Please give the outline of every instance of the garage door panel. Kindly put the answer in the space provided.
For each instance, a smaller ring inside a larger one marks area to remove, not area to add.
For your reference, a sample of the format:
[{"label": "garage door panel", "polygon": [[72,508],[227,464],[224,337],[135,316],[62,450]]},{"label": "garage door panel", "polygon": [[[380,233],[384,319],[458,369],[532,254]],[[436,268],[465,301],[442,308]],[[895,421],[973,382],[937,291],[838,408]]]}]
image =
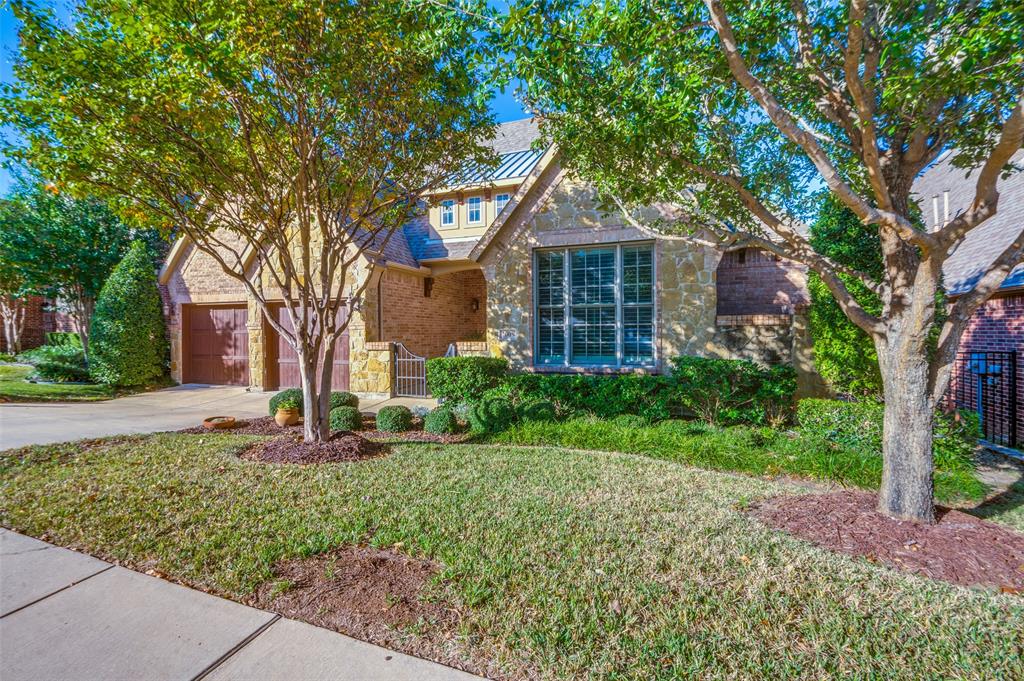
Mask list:
[{"label": "garage door panel", "polygon": [[[275,338],[277,388],[300,387],[301,379],[297,354],[285,338],[271,328],[271,336]],[[347,329],[336,342],[334,353],[334,365],[332,371],[332,389],[337,390],[349,390],[349,337]],[[277,305],[272,309],[282,327],[290,331],[293,327],[287,309],[282,305]],[[346,314],[343,309],[338,314]]]},{"label": "garage door panel", "polygon": [[188,336],[187,341],[188,363],[186,382],[238,385],[249,385],[247,310],[245,306],[217,307],[193,306],[188,311]]}]

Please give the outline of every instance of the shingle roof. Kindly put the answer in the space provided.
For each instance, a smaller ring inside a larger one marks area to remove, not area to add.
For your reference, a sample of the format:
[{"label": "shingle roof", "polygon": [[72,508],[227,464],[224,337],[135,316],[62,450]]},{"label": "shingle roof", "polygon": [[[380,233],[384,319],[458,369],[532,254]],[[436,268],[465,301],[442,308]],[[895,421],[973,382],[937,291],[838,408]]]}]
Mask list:
[{"label": "shingle roof", "polygon": [[[1000,195],[997,214],[971,231],[945,263],[943,270],[945,288],[949,294],[954,295],[970,291],[995,259],[1012,241],[1024,226],[1024,173],[1018,173],[999,181],[998,187]],[[917,178],[914,184],[914,192],[919,203],[924,221],[932,229],[936,224],[933,197],[938,197],[938,223],[944,223],[944,196],[948,190],[949,220],[968,208],[974,197],[977,172],[954,167],[951,162],[952,153],[946,152],[939,160]],[[1003,283],[1003,288],[1024,286],[1024,262],[1015,268]],[[1014,156],[1013,161],[1019,165],[1024,162],[1024,149]]]},{"label": "shingle roof", "polygon": [[527,118],[500,124],[496,129],[496,135],[489,145],[497,154],[502,154],[530,149],[532,145],[540,136],[539,127],[536,118]]}]

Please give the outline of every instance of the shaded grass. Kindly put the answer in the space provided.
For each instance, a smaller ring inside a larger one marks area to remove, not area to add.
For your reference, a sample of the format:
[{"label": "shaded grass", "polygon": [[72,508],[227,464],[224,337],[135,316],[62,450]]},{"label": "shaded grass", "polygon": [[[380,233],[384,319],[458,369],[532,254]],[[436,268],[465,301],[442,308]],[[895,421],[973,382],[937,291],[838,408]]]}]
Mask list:
[{"label": "shaded grass", "polygon": [[[652,426],[621,425],[611,421],[589,418],[579,418],[560,422],[525,422],[494,436],[492,440],[503,444],[556,446],[577,449],[633,453],[704,468],[770,476],[791,475],[829,481],[869,489],[878,489],[881,480],[882,462],[880,454],[843,446],[812,435],[741,426],[717,428],[699,422],[667,421]],[[952,469],[937,469],[935,475],[936,498],[944,504],[981,500],[985,495],[987,487],[976,478],[970,466],[963,465]]]},{"label": "shaded grass", "polygon": [[1024,672],[1024,603],[1017,597],[974,591],[897,573],[826,552],[764,528],[743,511],[758,498],[806,490],[798,485],[693,469],[646,457],[498,446],[401,445],[388,457],[359,463],[300,467],[263,465],[240,460],[234,454],[256,438],[233,435],[165,434],[114,440],[85,448],[72,444],[20,450],[0,457],[0,523],[143,568],[154,567],[184,581],[243,601],[269,577],[274,561],[311,555],[350,543],[397,547],[410,554],[439,561],[446,567],[433,595],[451,600],[464,612],[456,647],[479,671],[495,661],[510,677],[627,679],[724,678],[873,678],[1020,677]]},{"label": "shaded grass", "polygon": [[25,380],[33,371],[32,367],[20,365],[0,365],[0,400],[5,399],[12,401],[88,401],[110,399],[118,394],[116,390],[110,386],[97,384],[59,383],[32,383]]}]

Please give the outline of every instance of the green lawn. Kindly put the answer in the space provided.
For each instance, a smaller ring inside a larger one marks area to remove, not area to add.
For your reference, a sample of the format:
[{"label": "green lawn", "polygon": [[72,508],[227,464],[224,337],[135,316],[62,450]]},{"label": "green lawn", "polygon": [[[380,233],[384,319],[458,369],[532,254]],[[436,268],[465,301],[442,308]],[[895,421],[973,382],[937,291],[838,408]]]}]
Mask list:
[{"label": "green lawn", "polygon": [[91,384],[56,383],[32,383],[25,380],[33,371],[32,367],[23,365],[0,365],[0,400],[24,402],[41,401],[88,401],[109,399],[117,395],[114,388],[105,385]]},{"label": "green lawn", "polygon": [[[879,489],[882,470],[881,454],[843,446],[820,437],[796,432],[743,426],[723,427],[708,426],[701,423],[674,420],[643,427],[590,418],[579,418],[565,421],[524,422],[492,437],[493,442],[514,445],[551,445],[577,449],[609,451],[639,454],[704,468],[771,476],[784,474],[835,482],[868,489]],[[940,502],[959,504],[983,500],[988,488],[975,477],[971,461],[951,461],[948,468],[937,467],[934,478],[936,496]]]},{"label": "green lawn", "polygon": [[744,513],[751,502],[768,496],[806,491],[801,485],[697,469],[648,457],[542,448],[472,445],[402,445],[387,457],[354,464],[271,466],[239,460],[234,454],[253,438],[234,435],[158,435],[118,439],[85,450],[71,443],[0,455],[0,524],[142,568],[155,568],[187,583],[242,600],[269,577],[276,560],[313,554],[352,542],[392,547],[443,563],[443,577],[431,594],[452,601],[463,613],[456,641],[437,644],[470,660],[496,662],[509,678],[673,679],[678,678],[1021,678],[1024,674],[1024,599],[968,589],[894,572],[863,561],[834,555],[766,529]]}]

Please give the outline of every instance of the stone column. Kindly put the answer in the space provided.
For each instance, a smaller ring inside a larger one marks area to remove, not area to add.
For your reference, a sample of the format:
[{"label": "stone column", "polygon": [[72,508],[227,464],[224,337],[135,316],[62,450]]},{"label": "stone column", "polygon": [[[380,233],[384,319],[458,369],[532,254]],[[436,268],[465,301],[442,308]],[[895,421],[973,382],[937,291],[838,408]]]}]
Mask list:
[{"label": "stone column", "polygon": [[261,391],[266,390],[266,342],[262,311],[256,301],[250,297],[247,302],[247,324],[249,347],[249,384],[251,389]]}]

